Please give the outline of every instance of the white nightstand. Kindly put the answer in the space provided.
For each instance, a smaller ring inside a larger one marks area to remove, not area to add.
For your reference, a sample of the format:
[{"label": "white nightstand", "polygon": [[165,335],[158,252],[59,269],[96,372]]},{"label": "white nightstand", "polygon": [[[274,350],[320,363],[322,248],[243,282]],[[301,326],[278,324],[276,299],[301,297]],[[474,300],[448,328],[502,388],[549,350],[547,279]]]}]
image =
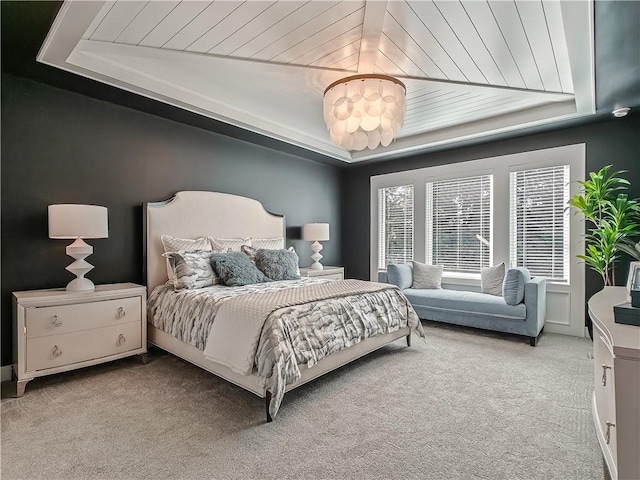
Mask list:
[{"label": "white nightstand", "polygon": [[13,293],[14,333],[13,353],[14,361],[14,374],[17,379],[17,397],[23,396],[26,384],[33,378],[97,364],[141,353],[146,364],[147,339],[146,310],[146,287],[130,283],[96,286],[94,292],[68,292],[64,289],[34,290]]},{"label": "white nightstand", "polygon": [[307,268],[300,268],[300,275],[303,277],[319,277],[331,279],[344,280],[344,267],[328,266],[324,266],[324,270],[318,270]]}]

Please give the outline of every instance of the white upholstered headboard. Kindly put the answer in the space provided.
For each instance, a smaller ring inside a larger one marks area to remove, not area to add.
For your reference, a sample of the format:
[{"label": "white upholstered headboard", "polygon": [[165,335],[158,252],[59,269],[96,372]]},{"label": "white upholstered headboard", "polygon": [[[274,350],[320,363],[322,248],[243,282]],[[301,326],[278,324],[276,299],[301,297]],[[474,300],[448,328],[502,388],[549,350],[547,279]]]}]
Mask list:
[{"label": "white upholstered headboard", "polygon": [[165,258],[161,255],[165,252],[161,241],[161,235],[169,235],[174,237],[195,239],[204,236],[210,236],[218,238],[268,238],[285,237],[285,216],[268,213],[259,201],[245,197],[224,193],[200,191],[184,191],[176,193],[170,200],[143,204],[145,246],[144,247],[147,289],[149,293],[158,285],[167,281]]}]

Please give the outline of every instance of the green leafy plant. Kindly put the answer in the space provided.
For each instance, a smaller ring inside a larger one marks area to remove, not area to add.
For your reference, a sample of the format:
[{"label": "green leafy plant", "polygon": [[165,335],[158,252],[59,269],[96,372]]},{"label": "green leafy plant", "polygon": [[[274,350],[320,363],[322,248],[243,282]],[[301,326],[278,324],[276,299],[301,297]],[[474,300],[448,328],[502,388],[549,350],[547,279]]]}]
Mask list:
[{"label": "green leafy plant", "polygon": [[582,213],[591,226],[585,236],[585,254],[577,256],[584,261],[587,266],[602,276],[605,285],[615,285],[615,270],[616,264],[623,252],[629,254],[635,258],[640,258],[640,252],[634,239],[640,235],[640,202],[636,199],[632,199],[625,193],[630,183],[620,175],[627,171],[610,172],[611,165],[607,165],[597,172],[590,172],[588,180],[579,181],[581,188],[581,194],[576,195],[569,200],[570,205]]}]

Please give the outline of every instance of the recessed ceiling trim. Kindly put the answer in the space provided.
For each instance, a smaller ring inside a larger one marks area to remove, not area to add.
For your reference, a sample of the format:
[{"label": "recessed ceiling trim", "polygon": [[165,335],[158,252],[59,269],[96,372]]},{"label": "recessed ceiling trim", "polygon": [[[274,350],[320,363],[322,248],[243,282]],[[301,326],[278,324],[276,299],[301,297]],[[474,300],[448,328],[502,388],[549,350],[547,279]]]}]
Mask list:
[{"label": "recessed ceiling trim", "polygon": [[[414,154],[425,150],[425,144],[432,148],[448,144],[454,139],[459,142],[483,137],[487,135],[488,128],[491,128],[491,134],[507,133],[520,129],[512,122],[534,126],[548,123],[548,118],[554,118],[558,121],[575,118],[575,108],[572,101],[539,106],[523,111],[518,111],[515,118],[509,115],[504,115],[498,118],[482,119],[472,123],[455,125],[450,128],[436,130],[420,136],[398,138],[390,147],[382,147],[366,155],[366,159],[378,159],[387,157]],[[486,124],[487,129],[483,132],[476,132],[477,124]],[[359,161],[358,156],[361,152],[355,152],[353,161]]]},{"label": "recessed ceiling trim", "polygon": [[[595,113],[595,87],[593,77],[593,2],[543,0],[535,4],[479,0],[454,3],[423,1],[297,2],[290,4],[275,2],[203,2],[119,2],[64,2],[37,57],[40,62],[347,162],[413,153],[445,144],[568,118]],[[397,77],[407,86],[407,125],[389,147],[350,153],[332,145],[322,118],[322,92],[330,83],[353,74],[358,68]],[[180,42],[192,52],[171,49]],[[227,14],[222,17],[213,14],[223,6]],[[424,72],[437,73],[441,78],[428,77]]]},{"label": "recessed ceiling trim", "polygon": [[[180,53],[167,50],[154,50],[151,55],[141,54],[139,47],[86,40],[81,40],[66,61],[84,70],[98,73],[107,78],[116,76],[128,85],[137,87],[137,93],[150,92],[161,95],[165,102],[228,123],[305,148],[311,148],[320,153],[344,160],[350,160],[347,152],[319,139],[317,135],[309,135],[303,130],[295,128],[299,123],[280,124],[273,119],[262,117],[249,110],[225,102],[220,99],[202,93],[202,89],[190,88],[180,81],[170,80],[172,74],[184,73],[188,67],[179,57]],[[229,71],[226,64],[233,60],[211,56],[202,58],[217,66],[212,69],[222,72]],[[143,68],[150,61],[157,61],[157,68],[165,67],[164,72],[157,70],[158,75],[148,75]],[[273,64],[272,69],[285,68],[281,65]],[[255,63],[245,63],[248,68]],[[246,75],[255,79],[256,75]]]}]

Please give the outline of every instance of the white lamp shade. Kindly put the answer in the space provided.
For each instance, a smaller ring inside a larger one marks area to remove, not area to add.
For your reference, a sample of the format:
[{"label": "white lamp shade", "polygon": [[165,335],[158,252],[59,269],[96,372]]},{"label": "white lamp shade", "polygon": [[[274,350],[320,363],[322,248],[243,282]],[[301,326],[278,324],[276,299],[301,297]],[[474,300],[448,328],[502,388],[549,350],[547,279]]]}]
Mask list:
[{"label": "white lamp shade", "polygon": [[303,240],[310,241],[326,241],[330,239],[329,228],[329,223],[309,223],[303,225]]},{"label": "white lamp shade", "polygon": [[91,205],[69,204],[48,205],[48,216],[49,238],[56,239],[95,238],[108,238],[108,212],[107,207]]}]

